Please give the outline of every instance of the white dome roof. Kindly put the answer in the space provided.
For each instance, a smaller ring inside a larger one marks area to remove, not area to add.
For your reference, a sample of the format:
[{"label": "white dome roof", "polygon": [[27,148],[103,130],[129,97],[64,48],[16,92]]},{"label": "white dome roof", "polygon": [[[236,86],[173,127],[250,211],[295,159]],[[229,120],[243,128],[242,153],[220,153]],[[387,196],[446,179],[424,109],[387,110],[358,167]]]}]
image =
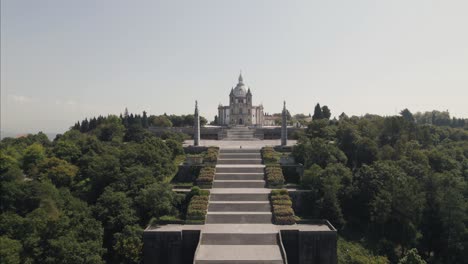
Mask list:
[{"label": "white dome roof", "polygon": [[234,89],[234,96],[237,97],[245,97],[247,92],[245,86],[242,84],[238,84]]}]

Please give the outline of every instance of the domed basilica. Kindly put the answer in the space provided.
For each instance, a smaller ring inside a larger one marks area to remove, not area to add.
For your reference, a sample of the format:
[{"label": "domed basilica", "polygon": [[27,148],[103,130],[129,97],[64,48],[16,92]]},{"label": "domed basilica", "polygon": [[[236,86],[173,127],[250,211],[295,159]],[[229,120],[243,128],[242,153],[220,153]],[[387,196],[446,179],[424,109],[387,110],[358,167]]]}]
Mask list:
[{"label": "domed basilica", "polygon": [[252,105],[252,94],[250,88],[251,87],[247,88],[243,81],[242,73],[241,75],[240,73],[236,87],[232,88],[229,97],[229,106],[219,105],[218,110],[218,124],[221,125],[231,126],[235,125],[254,126],[263,126],[264,120],[263,105],[255,106]]}]

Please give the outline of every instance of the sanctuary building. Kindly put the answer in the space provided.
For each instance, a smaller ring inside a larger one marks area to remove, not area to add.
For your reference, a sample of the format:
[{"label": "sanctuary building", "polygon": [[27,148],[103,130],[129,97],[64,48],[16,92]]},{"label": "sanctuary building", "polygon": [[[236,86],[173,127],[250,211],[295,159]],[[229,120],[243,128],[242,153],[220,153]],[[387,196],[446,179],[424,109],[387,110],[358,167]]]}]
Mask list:
[{"label": "sanctuary building", "polygon": [[237,85],[231,89],[229,96],[229,106],[224,106],[220,104],[218,108],[218,125],[227,126],[262,126],[264,123],[264,114],[262,105],[254,106],[252,104],[252,94],[250,88],[245,85],[243,80],[242,73],[239,76]]}]

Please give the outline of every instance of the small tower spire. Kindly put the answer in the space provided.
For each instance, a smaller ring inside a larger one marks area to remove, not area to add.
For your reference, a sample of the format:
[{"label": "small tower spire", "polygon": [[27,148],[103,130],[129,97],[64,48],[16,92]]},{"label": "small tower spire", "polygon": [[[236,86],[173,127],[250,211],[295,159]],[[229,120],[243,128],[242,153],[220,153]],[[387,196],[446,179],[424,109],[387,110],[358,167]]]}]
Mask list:
[{"label": "small tower spire", "polygon": [[239,83],[243,83],[242,71],[240,69],[240,74],[238,79]]},{"label": "small tower spire", "polygon": [[194,120],[194,146],[199,146],[200,142],[200,120],[199,116],[198,103],[196,99],[195,103]]},{"label": "small tower spire", "polygon": [[283,105],[282,117],[281,132],[281,146],[286,146],[287,144],[287,123],[287,114],[286,103],[284,100]]}]

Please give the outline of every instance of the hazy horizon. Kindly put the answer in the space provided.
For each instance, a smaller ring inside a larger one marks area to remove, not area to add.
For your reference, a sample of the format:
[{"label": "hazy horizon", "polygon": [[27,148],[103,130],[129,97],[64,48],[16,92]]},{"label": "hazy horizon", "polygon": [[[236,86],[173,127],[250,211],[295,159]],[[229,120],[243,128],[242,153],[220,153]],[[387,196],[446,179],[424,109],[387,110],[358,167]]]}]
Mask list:
[{"label": "hazy horizon", "polygon": [[122,113],[126,107],[134,114],[145,110],[150,114],[192,114],[195,100],[199,102],[201,114],[211,120],[217,113],[218,104],[227,104],[230,90],[236,83],[240,69],[252,91],[254,105],[263,104],[267,113],[280,113],[284,99],[292,114],[313,112],[314,104],[328,105],[334,117],[343,112],[351,116],[367,114],[394,115],[406,107],[412,111],[448,110],[455,117],[468,117],[468,35],[464,34],[468,21],[466,1],[369,1],[253,1],[137,1],[39,1],[7,0],[1,3],[1,131],[15,133],[62,133],[79,120],[95,116]]}]

